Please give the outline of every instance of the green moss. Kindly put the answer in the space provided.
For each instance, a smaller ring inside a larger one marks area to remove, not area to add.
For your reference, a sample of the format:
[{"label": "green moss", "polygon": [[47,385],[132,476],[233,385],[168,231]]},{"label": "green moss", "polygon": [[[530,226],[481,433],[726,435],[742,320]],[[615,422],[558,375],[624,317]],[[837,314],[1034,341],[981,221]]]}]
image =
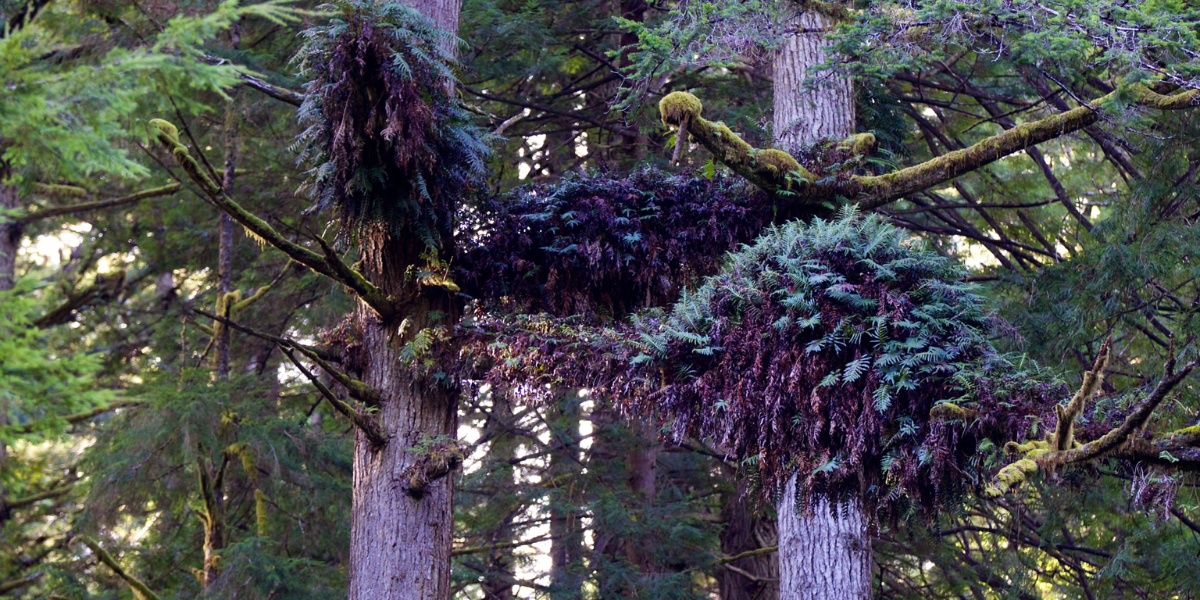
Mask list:
[{"label": "green moss", "polygon": [[837,147],[838,150],[852,153],[856,155],[868,156],[872,154],[878,145],[875,136],[871,133],[858,133],[845,138]]},{"label": "green moss", "polygon": [[659,105],[660,114],[664,125],[671,127],[679,127],[685,120],[694,121],[699,118],[702,110],[702,104],[696,96],[686,92],[673,92],[663,97]]},{"label": "green moss", "polygon": [[1034,460],[1026,458],[1017,461],[1003,468],[994,478],[992,484],[985,489],[984,496],[993,498],[1000,496],[1014,489],[1024,483],[1038,471],[1039,467]]},{"label": "green moss", "polygon": [[764,149],[756,152],[754,158],[757,163],[771,170],[776,174],[784,177],[787,173],[800,171],[804,168],[789,153],[776,149]]},{"label": "green moss", "polygon": [[978,416],[978,412],[972,409],[964,408],[954,404],[948,403],[934,405],[930,411],[930,417],[932,420],[955,421],[972,421]]}]

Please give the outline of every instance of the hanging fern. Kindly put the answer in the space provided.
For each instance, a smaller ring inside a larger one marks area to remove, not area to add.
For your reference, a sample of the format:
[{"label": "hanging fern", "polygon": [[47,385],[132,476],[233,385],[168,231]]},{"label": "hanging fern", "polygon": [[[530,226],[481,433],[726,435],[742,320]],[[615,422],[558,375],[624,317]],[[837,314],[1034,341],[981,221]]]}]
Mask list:
[{"label": "hanging fern", "polygon": [[456,207],[481,178],[491,136],[474,125],[453,90],[455,61],[448,49],[456,41],[417,11],[397,2],[375,2],[371,0],[341,0],[324,6],[335,14],[327,24],[304,31],[305,42],[295,58],[303,74],[311,76],[298,117],[305,128],[299,139],[302,162],[310,164],[307,186],[320,208],[338,210],[344,226],[356,227],[369,223],[388,223],[396,233],[417,237],[427,248],[437,249],[450,239]]}]

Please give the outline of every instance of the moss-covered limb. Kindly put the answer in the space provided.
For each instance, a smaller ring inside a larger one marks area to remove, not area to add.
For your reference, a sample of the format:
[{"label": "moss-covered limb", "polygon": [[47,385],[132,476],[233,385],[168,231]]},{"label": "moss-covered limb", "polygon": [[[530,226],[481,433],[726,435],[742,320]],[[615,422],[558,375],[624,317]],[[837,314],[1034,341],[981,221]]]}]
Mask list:
[{"label": "moss-covered limb", "polygon": [[252,235],[281,251],[291,259],[350,288],[359,298],[378,313],[382,319],[388,320],[397,313],[391,299],[361,274],[348,266],[337,257],[327,252],[323,254],[312,251],[283,237],[265,221],[242,207],[228,196],[223,189],[190,154],[189,150],[179,141],[177,129],[168,121],[153,118],[150,123],[153,136],[175,159],[196,185],[200,187],[206,197],[240,224]]},{"label": "moss-covered limb", "polygon": [[461,465],[465,457],[465,452],[458,442],[453,440],[441,440],[413,450],[419,454],[417,460],[403,471],[400,479],[406,493],[415,498],[421,498],[427,493],[430,484],[448,475]]},{"label": "moss-covered limb", "polygon": [[34,190],[36,195],[60,198],[72,198],[76,199],[87,198],[91,196],[91,192],[87,189],[81,186],[64,184],[42,183],[34,183]]},{"label": "moss-covered limb", "polygon": [[41,571],[38,571],[19,578],[6,581],[0,581],[0,596],[7,594],[36,583],[45,573]]},{"label": "moss-covered limb", "polygon": [[314,386],[331,405],[334,409],[345,417],[364,434],[373,445],[382,446],[388,442],[388,437],[377,422],[370,416],[362,413],[354,407],[340,399],[326,386],[317,378],[295,357],[294,352],[290,347],[280,346],[281,351]]},{"label": "moss-covered limb", "polygon": [[708,121],[701,116],[702,104],[694,95],[684,92],[675,92],[665,96],[660,102],[659,107],[663,125],[681,129],[676,145],[686,144],[685,136],[690,135],[709,150],[717,160],[770,194],[783,190],[799,193],[816,179],[814,175],[805,169],[789,154],[781,150],[763,150],[755,149],[722,123]]},{"label": "moss-covered limb", "polygon": [[350,395],[370,406],[377,406],[380,402],[380,394],[376,389],[336,368],[330,363],[341,359],[332,353],[298,343],[290,339],[263,333],[235,322],[229,319],[198,309],[193,309],[196,313],[214,320],[241,332],[276,344],[283,348],[299,352],[315,363],[341,385],[346,388]]},{"label": "moss-covered limb", "polygon": [[[71,414],[60,418],[70,424],[75,424],[88,421],[96,417],[114,410],[126,408],[134,408],[144,406],[145,402],[133,400],[123,400],[112,402],[104,406],[78,413]],[[9,428],[10,431],[18,435],[31,433],[43,427],[43,423],[35,422]]]},{"label": "moss-covered limb", "polygon": [[971,421],[978,417],[979,413],[976,410],[959,406],[951,403],[938,404],[931,408],[929,418],[936,421]]},{"label": "moss-covered limb", "polygon": [[[853,199],[864,209],[879,208],[910,194],[930,188],[977,169],[1009,155],[1087,127],[1100,120],[1100,106],[1120,92],[1113,92],[1089,104],[1035,121],[1021,124],[1000,134],[984,139],[969,147],[951,152],[917,165],[881,176],[859,176],[854,178],[860,189]],[[1160,94],[1141,84],[1129,87],[1127,93],[1134,104],[1158,110],[1182,110],[1200,105],[1200,90],[1189,90],[1170,95]]]},{"label": "moss-covered limb", "polygon": [[1088,461],[1102,457],[1120,447],[1136,432],[1141,430],[1161,403],[1165,400],[1166,396],[1188,377],[1198,364],[1195,360],[1176,370],[1169,362],[1163,377],[1153,391],[1137,404],[1131,412],[1121,424],[1096,440],[1072,449],[1048,453],[1038,458],[1039,462],[1048,466],[1053,466]]},{"label": "moss-covered limb", "polygon": [[257,457],[252,448],[246,442],[237,442],[226,448],[224,455],[238,459],[246,476],[252,487],[255,500],[256,528],[258,537],[266,537],[269,533],[269,515],[267,511],[267,498],[260,485],[259,470],[257,466]]},{"label": "moss-covered limb", "polygon": [[27,214],[15,219],[16,222],[23,225],[50,218],[76,213],[107,209],[135,203],[148,199],[169,196],[177,192],[182,186],[178,182],[167,185],[149,189],[125,196],[110,199],[49,208]]},{"label": "moss-covered limb", "polygon": [[159,596],[144,583],[124,569],[117,561],[89,537],[81,536],[80,539],[83,544],[88,547],[97,558],[99,562],[103,563],[128,585],[137,600],[161,600]]},{"label": "moss-covered limb", "polygon": [[231,308],[230,317],[236,316],[239,312],[248,308],[263,298],[283,277],[295,261],[289,259],[280,273],[269,283],[259,288],[255,293],[248,297],[235,303]]},{"label": "moss-covered limb", "polygon": [[98,275],[92,284],[80,291],[68,293],[66,301],[32,322],[36,328],[43,329],[67,322],[76,311],[97,300],[107,300],[117,296],[125,283],[126,274],[122,271],[114,274],[104,275]]},{"label": "moss-covered limb", "polygon": [[1060,451],[1071,449],[1074,441],[1074,424],[1077,417],[1083,410],[1087,402],[1093,398],[1101,386],[1110,361],[1111,351],[1111,336],[1103,344],[1094,362],[1092,369],[1085,374],[1080,388],[1065,406],[1055,406],[1058,419],[1055,429],[1050,437],[1053,450]]},{"label": "moss-covered limb", "polygon": [[5,508],[9,510],[13,510],[23,508],[42,501],[57,498],[65,495],[73,489],[75,484],[71,483],[57,486],[43,492],[24,497],[6,501]]},{"label": "moss-covered limb", "polygon": [[984,491],[984,497],[994,498],[1010,492],[1024,483],[1039,470],[1038,464],[1033,459],[1023,458],[1006,466],[993,478],[992,482]]}]

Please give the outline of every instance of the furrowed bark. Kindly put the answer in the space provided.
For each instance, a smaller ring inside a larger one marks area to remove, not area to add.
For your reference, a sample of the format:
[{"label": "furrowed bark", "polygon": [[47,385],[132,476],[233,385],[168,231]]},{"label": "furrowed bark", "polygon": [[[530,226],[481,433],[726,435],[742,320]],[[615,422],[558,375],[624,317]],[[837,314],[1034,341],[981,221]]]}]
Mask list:
[{"label": "furrowed bark", "polygon": [[798,511],[796,504],[796,479],[794,475],[788,482],[779,506],[779,540],[780,600],[861,600],[872,598],[871,544],[868,532],[868,522],[860,502],[856,499],[835,506],[825,499],[816,500],[811,515],[804,515]]},{"label": "furrowed bark", "polygon": [[[218,237],[217,294],[226,300],[218,303],[225,308],[225,316],[229,316],[231,305],[227,298],[233,291],[232,257],[233,251],[233,222],[229,213],[222,211],[218,218]],[[224,138],[225,146],[225,155],[222,187],[223,195],[232,199],[235,179],[236,153],[236,122],[237,116],[236,103],[226,109]],[[214,339],[214,368],[219,378],[228,378],[230,370],[230,330],[226,327],[217,327]]]},{"label": "furrowed bark", "polygon": [[581,474],[580,437],[581,404],[576,390],[571,390],[561,401],[559,413],[552,423],[552,450],[550,456],[550,475],[553,480],[567,480],[566,486],[554,490],[550,503],[551,567],[549,596],[551,600],[579,600],[582,596],[584,544],[582,523],[580,518],[581,490],[572,482]]}]

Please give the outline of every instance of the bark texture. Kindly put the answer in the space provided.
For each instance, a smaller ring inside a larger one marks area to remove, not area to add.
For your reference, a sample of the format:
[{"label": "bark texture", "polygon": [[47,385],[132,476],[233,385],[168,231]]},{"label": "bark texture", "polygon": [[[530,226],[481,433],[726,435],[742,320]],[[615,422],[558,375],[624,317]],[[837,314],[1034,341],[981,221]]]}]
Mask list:
[{"label": "bark texture", "polygon": [[779,538],[780,600],[860,600],[872,598],[871,580],[870,539],[867,531],[868,523],[860,503],[854,500],[835,507],[825,500],[818,501],[809,516],[798,512],[795,498],[796,476],[789,480],[779,507]]},{"label": "bark texture", "polygon": [[[867,600],[872,596],[870,543],[866,520],[860,503],[854,500],[833,508],[828,501],[819,500],[810,515],[796,511],[796,474],[789,479],[777,509],[779,586],[779,600]],[[825,32],[835,24],[832,17],[810,10],[796,15],[794,30],[799,32],[782,43],[775,60],[774,123],[777,147],[790,151],[825,138],[843,139],[854,133],[856,108],[853,84],[850,79],[829,73],[813,74],[815,67],[829,61],[831,55],[825,51]]]},{"label": "bark texture", "polygon": [[[406,470],[421,460],[420,453],[412,450],[435,438],[453,438],[456,431],[456,392],[402,360],[402,348],[419,331],[455,320],[459,310],[447,293],[441,302],[426,295],[413,300],[405,309],[402,323],[380,319],[373,309],[360,302],[358,317],[363,337],[363,381],[380,393],[379,423],[388,440],[385,444],[375,444],[361,430],[356,437],[353,485],[349,599],[354,600],[447,600],[450,596],[450,558],[452,542],[452,477],[441,477],[429,482],[418,495],[408,492]],[[403,290],[405,267],[416,260],[420,252],[416,241],[388,237],[385,225],[363,234],[363,255],[369,278],[386,291]],[[432,321],[440,311],[443,321]]]},{"label": "bark texture", "polygon": [[[22,233],[22,228],[19,222],[9,222],[0,224],[0,291],[11,290],[15,282],[15,274],[16,258]],[[19,205],[19,198],[16,186],[4,183],[4,169],[0,164],[0,210],[9,211],[15,210]]]},{"label": "bark texture", "polygon": [[828,72],[814,73],[815,66],[827,63],[829,56],[824,47],[828,44],[824,35],[834,24],[832,17],[810,10],[796,14],[791,29],[800,33],[788,37],[779,45],[774,62],[774,111],[773,124],[777,146],[789,152],[823,138],[842,138],[855,131],[854,88],[851,79]]}]

